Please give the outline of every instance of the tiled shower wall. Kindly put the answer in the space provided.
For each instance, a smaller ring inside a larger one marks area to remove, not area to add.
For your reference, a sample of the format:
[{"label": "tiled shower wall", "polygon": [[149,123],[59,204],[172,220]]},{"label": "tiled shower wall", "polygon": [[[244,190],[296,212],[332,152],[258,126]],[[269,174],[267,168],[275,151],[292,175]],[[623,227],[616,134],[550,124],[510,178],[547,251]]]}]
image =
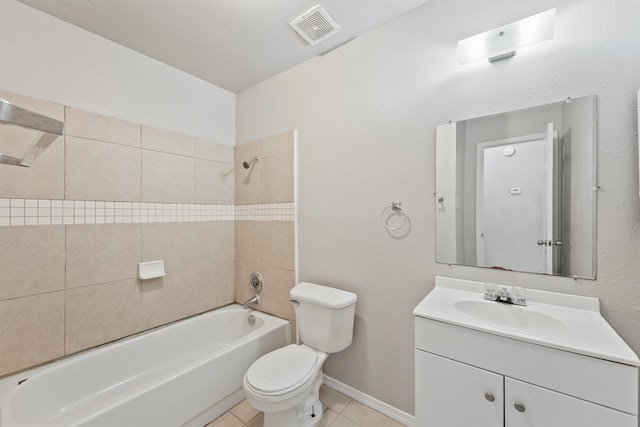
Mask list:
[{"label": "tiled shower wall", "polygon": [[[223,145],[138,124],[105,117],[71,108],[0,92],[1,96],[9,101],[65,122],[65,135],[57,139],[30,168],[0,165],[0,376],[233,302],[236,298],[234,253],[235,183],[234,147]],[[137,279],[138,262],[164,259],[166,277],[142,282]],[[277,205],[273,208],[279,216],[290,214],[288,206]]]},{"label": "tiled shower wall", "polygon": [[[256,205],[268,210],[270,206],[292,206],[293,212],[294,198],[294,151],[295,131],[290,131],[278,135],[237,145],[235,149],[236,169],[236,181],[235,276],[237,302],[243,302],[252,296],[248,283],[250,272],[260,272],[264,280],[263,290],[260,294],[259,310],[294,321],[294,311],[290,300],[289,292],[295,283],[295,224],[293,215],[275,221],[266,216],[243,215],[244,211],[253,209]],[[243,168],[242,163],[255,157],[259,160],[248,169]]]}]

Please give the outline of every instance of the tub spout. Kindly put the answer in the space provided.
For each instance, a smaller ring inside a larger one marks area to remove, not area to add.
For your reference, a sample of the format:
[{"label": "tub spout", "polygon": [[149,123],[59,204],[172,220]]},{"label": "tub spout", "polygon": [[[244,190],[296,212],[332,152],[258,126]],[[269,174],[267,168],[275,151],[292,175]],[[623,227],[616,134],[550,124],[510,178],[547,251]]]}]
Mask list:
[{"label": "tub spout", "polygon": [[259,303],[260,299],[258,295],[254,295],[253,297],[248,300],[244,302],[244,308],[249,308],[253,305],[257,305]]}]

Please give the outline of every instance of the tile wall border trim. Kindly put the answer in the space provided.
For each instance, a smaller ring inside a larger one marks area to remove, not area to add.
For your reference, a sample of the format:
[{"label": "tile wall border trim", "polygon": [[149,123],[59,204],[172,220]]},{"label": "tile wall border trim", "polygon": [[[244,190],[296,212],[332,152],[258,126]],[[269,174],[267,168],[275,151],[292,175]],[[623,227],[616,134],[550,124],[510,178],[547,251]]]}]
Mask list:
[{"label": "tile wall border trim", "polygon": [[0,198],[0,227],[47,225],[97,224],[173,223],[178,222],[231,221],[295,221],[295,203],[277,203],[246,205],[166,203],[112,201],[43,199],[18,199]]},{"label": "tile wall border trim", "polygon": [[292,201],[287,203],[271,203],[244,205],[235,205],[235,221],[295,221],[295,205]]}]

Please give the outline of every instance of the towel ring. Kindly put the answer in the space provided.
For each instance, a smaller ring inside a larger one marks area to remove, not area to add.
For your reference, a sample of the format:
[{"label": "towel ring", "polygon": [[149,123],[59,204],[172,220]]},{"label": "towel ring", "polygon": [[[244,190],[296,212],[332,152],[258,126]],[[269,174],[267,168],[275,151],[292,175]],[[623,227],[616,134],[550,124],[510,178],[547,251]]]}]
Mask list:
[{"label": "towel ring", "polygon": [[[386,207],[382,212],[381,217],[381,221],[383,225],[387,230],[391,231],[395,231],[400,229],[406,224],[407,220],[407,214],[404,208],[402,207],[401,202],[392,202],[391,205]],[[388,223],[388,218],[385,222],[385,214],[389,209],[393,210],[397,214],[401,215],[405,218],[400,225],[396,227],[391,227]]]}]

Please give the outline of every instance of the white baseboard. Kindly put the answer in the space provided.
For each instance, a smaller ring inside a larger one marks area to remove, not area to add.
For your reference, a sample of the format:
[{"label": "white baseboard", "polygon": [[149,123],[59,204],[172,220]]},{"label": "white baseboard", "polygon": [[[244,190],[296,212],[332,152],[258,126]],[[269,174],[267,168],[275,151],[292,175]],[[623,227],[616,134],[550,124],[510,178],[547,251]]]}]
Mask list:
[{"label": "white baseboard", "polygon": [[364,393],[339,381],[325,375],[323,381],[323,383],[332,388],[363,404],[368,406],[398,421],[399,422],[411,427],[415,426],[415,416],[411,415],[392,406]]}]

